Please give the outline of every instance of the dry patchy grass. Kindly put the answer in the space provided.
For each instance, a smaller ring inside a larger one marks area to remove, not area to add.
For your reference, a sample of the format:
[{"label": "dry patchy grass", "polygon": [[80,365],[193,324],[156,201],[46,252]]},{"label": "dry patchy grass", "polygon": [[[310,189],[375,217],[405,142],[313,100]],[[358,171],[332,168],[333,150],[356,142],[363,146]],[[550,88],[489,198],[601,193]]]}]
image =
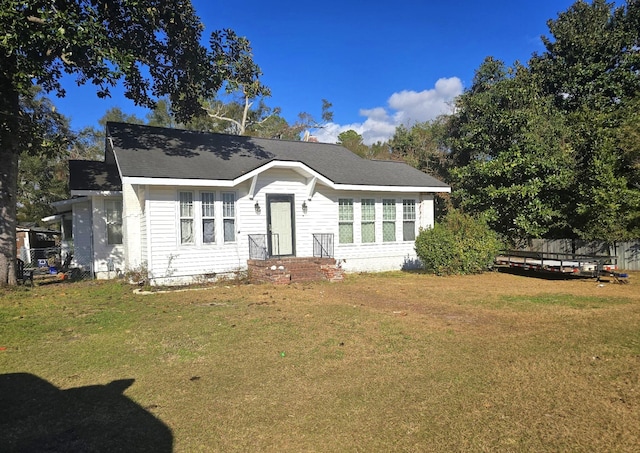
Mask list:
[{"label": "dry patchy grass", "polygon": [[[128,287],[112,283],[63,284],[1,293],[0,375],[35,378],[52,386],[39,401],[15,397],[0,401],[0,442],[18,451],[45,445],[50,451],[70,445],[81,451],[112,449],[191,452],[206,451],[636,451],[640,441],[640,294],[635,273],[629,285],[597,284],[592,280],[547,280],[500,273],[447,278],[407,273],[352,275],[342,284],[319,283],[288,286],[221,286],[202,291],[135,296]],[[141,441],[144,430],[162,441]],[[27,410],[8,410],[43,406],[39,416]],[[107,386],[111,381],[129,384]]]}]

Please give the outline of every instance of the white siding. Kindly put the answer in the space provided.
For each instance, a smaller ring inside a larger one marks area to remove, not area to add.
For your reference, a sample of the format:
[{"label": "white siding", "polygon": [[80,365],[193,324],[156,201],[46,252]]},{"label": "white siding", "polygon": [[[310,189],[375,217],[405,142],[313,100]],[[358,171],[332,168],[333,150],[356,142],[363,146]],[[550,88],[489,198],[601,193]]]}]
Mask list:
[{"label": "white siding", "polygon": [[435,218],[434,195],[432,194],[422,194],[420,198],[420,204],[416,206],[417,212],[417,223],[421,229],[425,229],[434,227]]},{"label": "white siding", "polygon": [[85,271],[92,272],[93,270],[92,264],[93,260],[92,237],[92,214],[91,201],[80,203],[76,203],[72,205],[72,220],[73,224],[72,228],[73,244],[73,256],[72,266],[81,268]]},{"label": "white siding", "polygon": [[[417,259],[414,246],[414,241],[403,241],[403,199],[413,199],[416,203],[416,236],[419,226],[427,222],[426,217],[428,213],[421,208],[420,195],[416,193],[359,192],[345,191],[339,192],[333,191],[327,194],[328,203],[323,207],[327,210],[325,216],[327,220],[331,219],[335,241],[335,258],[342,261],[342,267],[349,272],[399,270],[406,266],[413,267]],[[352,199],[354,203],[354,242],[350,244],[340,244],[338,234],[338,214],[337,203],[340,198]],[[361,243],[361,208],[360,201],[364,199],[375,199],[375,243]],[[395,200],[396,213],[395,226],[396,240],[392,242],[383,242],[382,219],[382,200],[391,199]]]},{"label": "white siding", "polygon": [[[146,217],[149,226],[148,251],[148,270],[154,283],[163,284],[183,283],[195,277],[207,274],[221,274],[246,269],[246,262],[248,258],[248,248],[246,236],[240,227],[244,214],[238,202],[236,206],[236,242],[224,243],[222,217],[222,192],[235,192],[237,200],[246,194],[246,188],[216,190],[209,188],[201,189],[197,187],[189,188],[165,188],[149,187]],[[216,193],[216,244],[204,244],[196,233],[196,244],[181,244],[179,236],[178,205],[178,191],[190,191],[194,192],[196,202],[194,208],[196,214],[194,222],[196,232],[201,227],[199,212],[199,192],[203,191]]]},{"label": "white siding", "polygon": [[[105,200],[115,200],[118,198],[112,197],[92,197],[93,207],[92,212],[93,226],[92,224],[94,258],[93,263],[93,270],[96,278],[112,278],[125,271],[125,248],[123,244],[116,245],[108,244],[106,223]],[[113,271],[109,270],[109,263],[111,262],[113,266]],[[123,211],[123,223],[125,214]]]},{"label": "white siding", "polygon": [[142,253],[143,235],[141,227],[141,223],[143,215],[144,193],[136,186],[128,184],[123,184],[123,247],[125,255],[123,265],[125,269],[134,269],[139,267],[142,261]]},{"label": "white siding", "polygon": [[[312,256],[312,233],[322,232],[317,230],[318,226],[324,222],[323,215],[324,210],[317,206],[322,197],[315,197],[311,200],[307,200],[308,190],[306,178],[291,170],[279,169],[272,169],[261,174],[256,185],[256,192],[254,200],[244,203],[247,214],[243,219],[248,220],[247,234],[267,234],[267,216],[266,195],[281,194],[294,195],[294,212],[295,242],[296,256]],[[260,214],[256,214],[254,206],[257,200],[261,208]],[[304,201],[307,205],[307,213],[305,214],[302,207]]]},{"label": "white siding", "polygon": [[[272,169],[261,174],[256,185],[253,199],[249,198],[250,181],[232,189],[225,188],[173,187],[149,187],[146,214],[149,231],[148,269],[156,284],[180,283],[204,274],[221,274],[246,270],[249,253],[249,235],[267,233],[267,217],[266,194],[294,195],[296,256],[313,256],[312,233],[332,233],[334,228],[332,219],[326,219],[326,211],[331,210],[332,202],[320,193],[316,193],[311,201],[307,199],[308,189],[306,178],[288,169]],[[203,244],[198,236],[195,244],[180,245],[178,209],[178,194],[181,190],[194,192],[195,229],[200,228],[199,203],[199,192],[216,192],[216,228],[217,242],[213,244]],[[236,196],[236,242],[224,244],[222,218],[222,192],[234,192]],[[308,207],[306,215],[301,205],[306,201]],[[256,201],[260,207],[258,213],[255,207]]]},{"label": "white siding", "polygon": [[[140,266],[146,266],[148,262],[148,244],[149,236],[148,238],[147,218],[146,214],[147,210],[147,191],[146,187],[139,187],[138,189],[139,199],[141,207],[141,212],[139,225],[140,233]],[[131,265],[129,264],[128,268],[132,269]]]},{"label": "white siding", "polygon": [[[160,284],[186,283],[195,277],[211,274],[223,274],[246,269],[249,256],[249,235],[267,233],[267,213],[266,196],[270,194],[294,195],[295,250],[298,257],[309,257],[313,255],[313,233],[329,233],[334,235],[334,254],[347,271],[378,271],[398,269],[416,262],[414,241],[403,241],[403,199],[413,199],[416,204],[416,236],[419,228],[433,226],[433,194],[336,191],[318,183],[309,201],[309,181],[302,175],[290,169],[274,168],[259,174],[252,199],[249,195],[251,180],[233,188],[169,187],[147,186],[144,207],[137,216],[138,225],[145,225],[149,233],[140,232],[138,240],[142,244],[140,254],[147,257],[149,271],[153,283]],[[194,226],[196,237],[194,244],[180,244],[179,194],[182,190],[194,193]],[[215,192],[215,244],[202,244],[200,192]],[[354,244],[338,244],[338,198],[354,199]],[[361,240],[360,215],[360,202],[363,198],[374,199],[376,203],[376,242],[363,244]],[[222,192],[234,192],[236,196],[236,242],[223,243]],[[382,199],[394,199],[396,203],[396,242],[382,242]],[[306,213],[302,206],[304,202],[307,206]]]}]

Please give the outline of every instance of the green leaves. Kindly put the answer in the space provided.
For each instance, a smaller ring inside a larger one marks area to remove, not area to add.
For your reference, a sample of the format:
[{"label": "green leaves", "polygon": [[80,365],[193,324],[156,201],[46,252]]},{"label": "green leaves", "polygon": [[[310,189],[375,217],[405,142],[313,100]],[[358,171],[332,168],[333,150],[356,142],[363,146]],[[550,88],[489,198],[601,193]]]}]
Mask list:
[{"label": "green leaves", "polygon": [[463,214],[455,210],[450,210],[441,223],[437,223],[432,229],[421,230],[416,240],[416,252],[425,269],[438,275],[469,274],[481,273],[489,269],[502,246],[498,237],[481,218]]},{"label": "green leaves", "polygon": [[415,124],[410,128],[401,125],[396,128],[395,133],[389,143],[392,157],[400,159],[417,168],[442,180],[447,180],[447,150],[444,142],[445,134],[445,117],[440,117],[433,121]]},{"label": "green leaves", "polygon": [[63,73],[76,74],[78,84],[91,83],[96,85],[98,96],[107,97],[117,81],[123,79],[127,96],[137,104],[152,107],[157,97],[168,96],[178,118],[185,119],[199,111],[198,99],[208,92],[217,90],[222,85],[223,75],[212,65],[206,50],[199,43],[202,27],[189,1],[170,5],[158,0],[143,0],[135,1],[77,0],[64,3],[64,7],[50,2],[1,0],[0,23],[5,34],[0,42],[2,54],[13,58],[14,67],[10,68],[3,62],[2,69],[15,90],[24,95],[34,81],[46,90],[65,95],[59,81]]},{"label": "green leaves", "polygon": [[20,99],[31,95],[30,91],[36,83],[46,91],[65,96],[60,80],[64,73],[75,75],[78,84],[93,83],[99,97],[109,97],[111,88],[119,81],[123,82],[127,97],[139,105],[153,107],[155,99],[167,96],[177,119],[183,121],[202,111],[199,101],[220,89],[224,75],[212,64],[211,57],[200,43],[202,26],[189,1],[168,3],[162,0],[76,0],[63,2],[39,0],[0,0],[0,77],[0,160],[5,166],[0,174],[0,257],[0,284],[16,282],[13,269],[15,254],[16,195],[18,176],[18,156],[24,152],[33,154],[29,144],[38,140],[38,135],[24,133],[21,120],[26,113],[20,104]]},{"label": "green leaves", "polygon": [[563,117],[553,105],[552,98],[541,93],[536,79],[523,67],[519,66],[514,69],[505,69],[501,63],[490,58],[478,69],[473,87],[458,99],[457,112],[448,124],[449,139],[453,167],[450,171],[454,202],[468,213],[489,212],[489,224],[498,232],[513,240],[524,237],[539,237],[562,228],[566,220],[562,200],[573,181],[573,157],[571,148],[565,145],[568,131]]},{"label": "green leaves", "polygon": [[534,55],[530,63],[533,70],[542,76],[546,91],[555,96],[558,103],[564,110],[573,111],[585,106],[601,111],[617,108],[619,102],[638,92],[640,81],[637,76],[638,62],[637,48],[638,42],[638,25],[639,6],[636,0],[629,1],[627,6],[614,7],[604,0],[593,0],[591,4],[581,1],[575,3],[566,11],[560,14],[557,19],[547,21],[552,37],[542,37],[547,51],[541,55]]},{"label": "green leaves", "polygon": [[75,138],[69,128],[68,120],[57,112],[50,100],[41,95],[38,89],[34,88],[29,95],[21,96],[21,135],[24,139],[23,145],[24,149],[19,158],[19,165],[17,198],[18,202],[17,211],[18,221],[39,223],[41,218],[51,214],[52,210],[50,203],[68,197],[67,181],[68,177],[68,166],[67,161],[69,149]]},{"label": "green leaves", "polygon": [[209,42],[213,61],[217,70],[226,82],[226,92],[230,94],[240,90],[242,96],[252,100],[259,97],[267,97],[271,95],[270,89],[258,80],[262,73],[260,68],[253,60],[252,49],[248,38],[239,36],[231,28],[212,32]]},{"label": "green leaves", "polygon": [[548,24],[553,38],[543,38],[547,52],[533,57],[530,64],[533,72],[539,77],[546,92],[552,96],[566,118],[570,131],[570,140],[575,153],[575,189],[572,203],[575,208],[571,221],[573,231],[583,239],[622,240],[640,234],[637,215],[640,197],[637,168],[634,168],[636,142],[633,138],[638,126],[636,111],[640,97],[640,56],[637,49],[640,39],[640,3],[636,0],[629,1],[626,6],[614,7],[602,0],[595,0],[590,4],[579,1]]},{"label": "green leaves", "polygon": [[580,1],[548,23],[552,37],[543,37],[546,52],[541,55],[534,54],[527,68],[516,63],[512,69],[492,58],[487,58],[477,71],[472,87],[457,99],[455,114],[447,122],[450,180],[454,188],[453,201],[468,213],[487,213],[491,227],[512,240],[533,237],[575,237],[613,241],[640,236],[640,163],[638,149],[638,108],[640,96],[640,1],[630,0],[626,6],[616,7],[601,0],[595,0],[591,3]]},{"label": "green leaves", "polygon": [[368,157],[369,149],[370,148],[363,143],[363,137],[354,130],[348,130],[343,132],[338,135],[338,140],[337,144],[341,145],[361,157]]}]

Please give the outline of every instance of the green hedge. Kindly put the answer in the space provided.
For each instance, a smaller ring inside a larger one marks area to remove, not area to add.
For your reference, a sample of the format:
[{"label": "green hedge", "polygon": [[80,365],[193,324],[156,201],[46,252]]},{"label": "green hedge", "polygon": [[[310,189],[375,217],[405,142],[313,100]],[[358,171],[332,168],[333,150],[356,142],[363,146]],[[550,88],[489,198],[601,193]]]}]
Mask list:
[{"label": "green hedge", "polygon": [[442,222],[436,224],[433,228],[421,230],[416,240],[415,247],[417,255],[426,270],[438,275],[467,274],[481,273],[489,269],[502,246],[497,234],[489,228],[484,220],[452,210],[446,216]]}]

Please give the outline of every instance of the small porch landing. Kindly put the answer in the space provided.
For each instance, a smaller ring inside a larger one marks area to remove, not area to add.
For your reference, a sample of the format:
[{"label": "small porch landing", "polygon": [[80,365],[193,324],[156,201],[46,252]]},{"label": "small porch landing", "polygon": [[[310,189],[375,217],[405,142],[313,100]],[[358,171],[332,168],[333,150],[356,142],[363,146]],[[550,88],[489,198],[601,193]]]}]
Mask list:
[{"label": "small porch landing", "polygon": [[264,260],[259,260],[251,259],[247,261],[248,266],[249,280],[253,283],[263,283],[286,284],[298,282],[306,282],[323,280],[327,280],[331,282],[341,282],[344,278],[344,271],[336,262],[335,258],[322,258],[316,257],[300,258],[293,257],[289,258],[271,258]]}]

